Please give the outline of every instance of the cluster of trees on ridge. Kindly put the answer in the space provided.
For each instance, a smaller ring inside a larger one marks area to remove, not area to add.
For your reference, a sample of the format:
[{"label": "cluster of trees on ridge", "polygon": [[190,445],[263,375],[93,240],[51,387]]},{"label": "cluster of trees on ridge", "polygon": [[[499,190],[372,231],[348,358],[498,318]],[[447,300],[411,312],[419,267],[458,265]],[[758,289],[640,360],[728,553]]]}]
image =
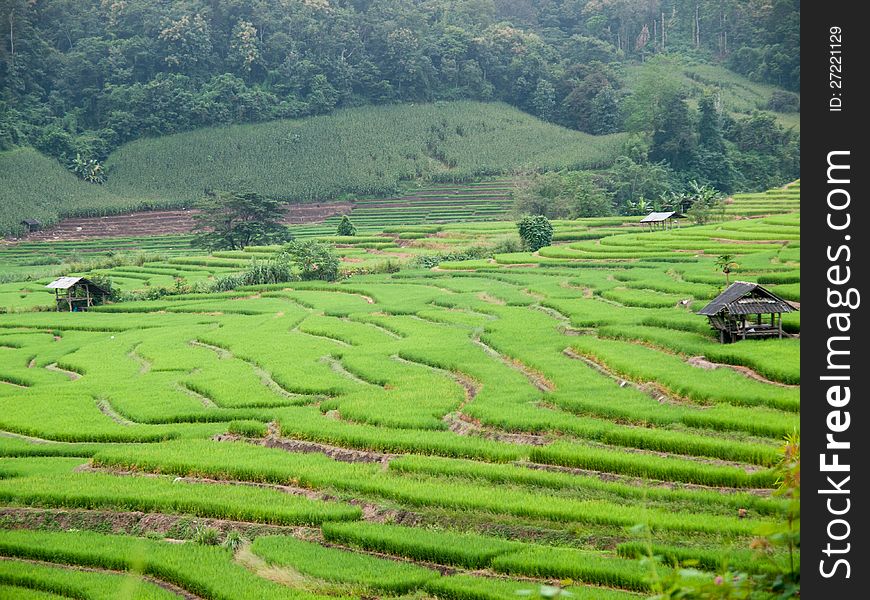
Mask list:
[{"label": "cluster of trees on ridge", "polygon": [[[87,161],[101,161],[120,143],[143,136],[171,133],[208,125],[249,122],[325,113],[335,108],[367,104],[460,99],[501,100],[546,120],[591,133],[604,133],[653,125],[636,102],[627,99],[622,65],[674,53],[703,61],[717,61],[753,79],[799,90],[799,2],[795,0],[512,0],[500,3],[493,0],[190,0],[175,2],[84,0],[80,2],[0,0],[4,34],[0,54],[0,149],[27,144],[76,167],[77,174],[98,182],[100,176]],[[665,97],[676,119],[682,119],[685,97]],[[777,103],[782,110],[795,110],[798,96],[779,95]],[[673,169],[683,172],[687,165],[671,161]],[[783,137],[773,126],[767,136]]]}]

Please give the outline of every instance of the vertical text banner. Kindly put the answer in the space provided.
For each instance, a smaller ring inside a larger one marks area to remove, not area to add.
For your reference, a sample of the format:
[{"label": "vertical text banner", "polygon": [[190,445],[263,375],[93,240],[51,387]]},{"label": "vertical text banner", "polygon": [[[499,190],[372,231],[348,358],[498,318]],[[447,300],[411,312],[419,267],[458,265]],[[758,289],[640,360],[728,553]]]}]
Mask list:
[{"label": "vertical text banner", "polygon": [[847,599],[870,598],[870,572],[868,568],[868,540],[864,514],[870,507],[870,419],[867,412],[870,345],[865,307],[870,256],[868,250],[867,182],[870,177],[868,111],[870,104],[866,89],[869,36],[860,13],[864,3],[834,2],[804,3],[801,30],[802,66],[801,171],[802,241],[801,348],[802,356],[802,455],[803,461],[801,571],[802,597]]}]

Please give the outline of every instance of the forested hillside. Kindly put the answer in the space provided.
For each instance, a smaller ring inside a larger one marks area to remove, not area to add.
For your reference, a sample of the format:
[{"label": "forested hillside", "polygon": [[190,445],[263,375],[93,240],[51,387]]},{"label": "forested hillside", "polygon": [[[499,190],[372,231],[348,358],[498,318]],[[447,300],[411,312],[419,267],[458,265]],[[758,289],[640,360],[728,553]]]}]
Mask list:
[{"label": "forested hillside", "polygon": [[[324,113],[336,108],[363,104],[461,99],[501,100],[549,121],[595,134],[622,130],[623,65],[666,53],[721,63],[753,79],[793,90],[799,89],[799,2],[795,0],[506,0],[278,0],[188,0],[176,2],[145,0],[0,0],[4,34],[0,49],[0,148],[25,141],[54,156],[71,159],[78,151],[102,160],[114,146],[141,136],[171,133],[208,125],[259,121]],[[796,110],[795,97],[779,98],[785,109]]]},{"label": "forested hillside", "polygon": [[[799,53],[799,2],[792,0],[703,1],[671,0],[300,0],[189,0],[178,2],[142,0],[0,0],[0,171],[6,190],[0,197],[10,208],[2,232],[17,227],[19,211],[54,221],[57,216],[181,203],[213,186],[254,187],[281,199],[303,200],[347,193],[386,194],[402,179],[460,180],[528,168],[536,170],[608,168],[620,154],[639,167],[638,179],[660,182],[660,186],[631,187],[637,198],[617,198],[616,212],[628,202],[701,183],[724,193],[772,188],[799,177],[799,94]],[[578,138],[565,145],[567,156],[505,156],[505,148],[562,148],[565,130],[522,123],[548,139],[529,145],[527,134],[508,132],[498,115],[488,135],[475,130],[476,109],[447,109],[452,116],[471,110],[470,120],[428,117],[384,122],[382,112],[357,113],[356,121],[370,124],[339,140],[326,133],[295,141],[282,134],[296,125],[277,125],[276,135],[252,134],[262,156],[238,140],[220,139],[221,133],[246,136],[240,128],[206,134],[208,151],[196,139],[171,136],[200,129],[297,119],[381,105],[436,103],[467,100],[505,103],[550,123],[596,136],[628,131],[618,149],[587,136],[589,161],[576,159]],[[63,175],[29,148],[54,158],[90,186],[104,183],[108,190],[87,190],[74,181],[51,187],[43,184]],[[316,158],[340,143],[343,151],[329,151],[331,163],[355,155],[354,164],[317,173],[292,157]],[[448,134],[465,144],[464,158],[443,159]],[[306,154],[299,150],[313,140],[319,145]],[[135,154],[136,170],[124,167]],[[411,128],[396,138],[396,126]]]}]

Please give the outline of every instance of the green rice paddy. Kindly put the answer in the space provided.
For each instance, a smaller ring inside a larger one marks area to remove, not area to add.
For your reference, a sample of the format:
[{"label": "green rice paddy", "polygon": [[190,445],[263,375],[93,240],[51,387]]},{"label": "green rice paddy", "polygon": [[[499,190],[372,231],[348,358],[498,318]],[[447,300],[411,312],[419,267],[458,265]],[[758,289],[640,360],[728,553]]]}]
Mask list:
[{"label": "green rice paddy", "polygon": [[[724,289],[727,281],[714,262],[721,252],[736,255],[731,280],[756,281],[795,303],[800,301],[799,184],[728,204],[724,221],[645,233],[632,217],[555,222],[557,244],[535,253],[511,253],[420,268],[418,259],[515,237],[515,226],[507,220],[442,222],[426,188],[416,190],[419,206],[371,207],[357,238],[337,238],[329,224],[303,233],[335,244],[346,277],[338,283],[298,282],[248,287],[221,293],[182,293],[106,305],[84,313],[53,313],[45,282],[71,269],[110,276],[123,290],[139,292],[216,279],[281,250],[270,246],[208,255],[191,253],[182,237],[3,245],[0,254],[0,468],[0,596],[27,598],[210,598],[511,598],[555,584],[582,600],[643,598],[652,588],[648,549],[661,556],[659,577],[689,561],[711,580],[725,563],[749,572],[774,572],[787,556],[774,550],[761,561],[750,548],[752,540],[784,522],[787,505],[772,493],[783,437],[799,427],[800,312],[788,314],[785,338],[719,344],[704,318],[693,313]],[[493,182],[466,210],[488,216],[499,211]],[[378,269],[387,259],[399,269]],[[394,222],[377,216],[403,213]]]}]

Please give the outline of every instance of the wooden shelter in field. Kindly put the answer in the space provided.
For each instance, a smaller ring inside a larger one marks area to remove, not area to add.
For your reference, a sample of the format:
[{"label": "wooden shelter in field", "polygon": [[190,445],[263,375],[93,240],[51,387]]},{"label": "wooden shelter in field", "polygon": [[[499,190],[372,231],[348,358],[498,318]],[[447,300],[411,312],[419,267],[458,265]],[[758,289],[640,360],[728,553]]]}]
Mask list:
[{"label": "wooden shelter in field", "polygon": [[686,217],[679,212],[673,211],[667,212],[652,212],[645,217],[639,222],[643,225],[649,225],[650,231],[657,229],[663,230],[667,229],[671,229],[678,225],[678,219],[683,219]]},{"label": "wooden shelter in field", "polygon": [[798,310],[788,302],[758,284],[738,281],[732,284],[696,314],[708,316],[711,327],[719,332],[720,343],[728,343],[752,337],[760,338],[771,337],[783,338],[782,323],[782,314]]},{"label": "wooden shelter in field", "polygon": [[92,281],[83,277],[61,277],[49,283],[46,287],[55,290],[57,311],[66,312],[76,312],[85,311],[97,304],[102,304],[111,293]]},{"label": "wooden shelter in field", "polygon": [[32,219],[28,218],[21,221],[20,223],[24,228],[27,233],[31,233],[39,231],[42,227],[42,223],[36,219]]}]

